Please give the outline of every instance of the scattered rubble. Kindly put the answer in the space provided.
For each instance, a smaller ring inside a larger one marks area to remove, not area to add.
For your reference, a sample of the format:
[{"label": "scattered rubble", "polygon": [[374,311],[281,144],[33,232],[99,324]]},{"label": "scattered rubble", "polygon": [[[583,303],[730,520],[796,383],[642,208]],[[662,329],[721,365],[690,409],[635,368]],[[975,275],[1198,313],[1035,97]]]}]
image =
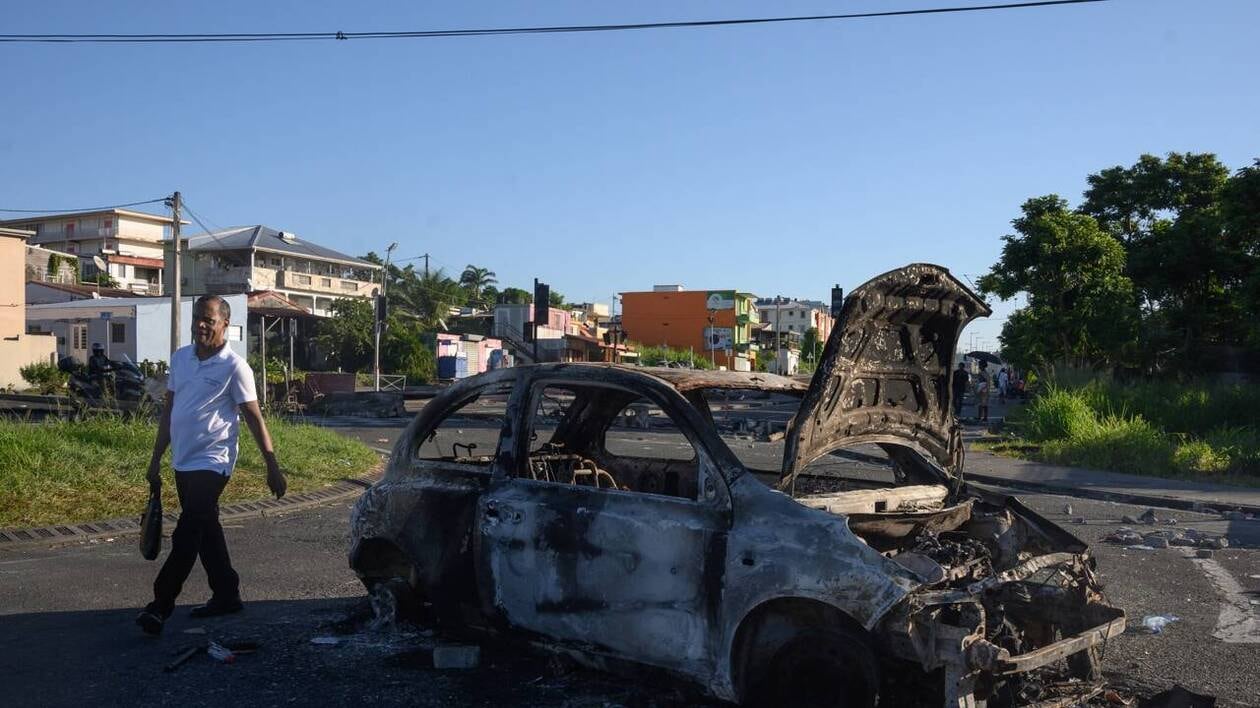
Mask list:
[{"label": "scattered rubble", "polygon": [[1073,506],[1069,503],[1064,505],[1063,510],[1063,514],[1066,516],[1073,516]]},{"label": "scattered rubble", "polygon": [[1136,519],[1142,524],[1151,525],[1158,523],[1159,519],[1154,509],[1153,508],[1149,508]]},{"label": "scattered rubble", "polygon": [[1129,527],[1121,527],[1104,538],[1104,540],[1136,550],[1163,549],[1171,547],[1200,548],[1204,549],[1221,550],[1229,546],[1229,540],[1223,536],[1210,536],[1196,529],[1170,529],[1141,533]]},{"label": "scattered rubble", "polygon": [[1203,559],[1211,559],[1215,552],[1211,549],[1201,548],[1196,550],[1196,558]]},{"label": "scattered rubble", "polygon": [[316,645],[324,645],[331,646],[339,644],[341,640],[339,638],[330,636],[321,636],[319,637],[315,637],[310,640],[310,643]]},{"label": "scattered rubble", "polygon": [[1175,685],[1172,689],[1164,691],[1140,702],[1140,708],[1214,708],[1216,704],[1216,697],[1191,692],[1179,685]]},{"label": "scattered rubble", "polygon": [[1139,525],[1141,522],[1136,518],[1131,515],[1126,515],[1121,516],[1121,523],[1128,525]]},{"label": "scattered rubble", "polygon": [[1228,511],[1222,512],[1222,516],[1227,520],[1236,521],[1246,520],[1248,515],[1239,510],[1230,510]]},{"label": "scattered rubble", "polygon": [[1181,618],[1171,615],[1149,615],[1144,617],[1141,624],[1149,632],[1153,634],[1160,634],[1170,624],[1179,620]]}]

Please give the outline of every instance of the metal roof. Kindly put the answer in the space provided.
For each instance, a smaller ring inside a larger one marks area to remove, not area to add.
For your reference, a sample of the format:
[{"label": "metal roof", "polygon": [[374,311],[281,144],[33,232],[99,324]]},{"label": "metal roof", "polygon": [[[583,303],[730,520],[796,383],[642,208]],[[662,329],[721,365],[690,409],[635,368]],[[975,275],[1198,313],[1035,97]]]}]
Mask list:
[{"label": "metal roof", "polygon": [[[288,232],[279,231],[263,225],[255,225],[225,229],[220,231],[194,235],[187,238],[188,250],[195,251],[258,250],[337,262],[376,269],[382,266],[301,239]],[[286,238],[281,237],[282,232]]]}]

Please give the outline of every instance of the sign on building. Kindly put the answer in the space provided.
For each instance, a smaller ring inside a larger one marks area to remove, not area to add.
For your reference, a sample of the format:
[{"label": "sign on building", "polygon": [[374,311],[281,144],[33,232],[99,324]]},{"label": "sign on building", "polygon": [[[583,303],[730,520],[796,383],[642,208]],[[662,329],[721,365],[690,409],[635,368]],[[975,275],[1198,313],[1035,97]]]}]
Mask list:
[{"label": "sign on building", "polygon": [[733,347],[733,328],[727,327],[706,327],[704,331],[705,345],[705,349],[717,351],[731,350]]},{"label": "sign on building", "polygon": [[707,295],[706,308],[712,310],[719,310],[734,309],[735,305],[735,291],[709,291]]}]

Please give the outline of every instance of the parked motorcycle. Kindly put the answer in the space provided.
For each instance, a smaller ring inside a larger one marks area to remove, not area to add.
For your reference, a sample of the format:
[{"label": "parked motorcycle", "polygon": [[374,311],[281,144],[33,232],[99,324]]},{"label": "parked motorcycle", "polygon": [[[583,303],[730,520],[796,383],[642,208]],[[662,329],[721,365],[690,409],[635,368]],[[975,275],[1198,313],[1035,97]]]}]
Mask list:
[{"label": "parked motorcycle", "polygon": [[85,367],[69,356],[61,358],[58,362],[58,368],[69,374],[68,388],[73,396],[85,399],[103,400],[110,397],[120,401],[141,401],[145,396],[145,377],[137,365],[125,355],[119,360],[110,360],[110,368],[97,376],[88,375]]}]

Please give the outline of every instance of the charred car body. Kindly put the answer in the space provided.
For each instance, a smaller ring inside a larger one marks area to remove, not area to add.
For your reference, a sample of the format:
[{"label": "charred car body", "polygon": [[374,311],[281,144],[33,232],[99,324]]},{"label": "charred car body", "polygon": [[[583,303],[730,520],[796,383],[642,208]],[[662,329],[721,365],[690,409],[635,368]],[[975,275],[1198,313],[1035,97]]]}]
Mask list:
[{"label": "charred car body", "polygon": [[[592,661],[628,660],[680,674],[721,699],[833,705],[1065,705],[1098,688],[1098,649],[1124,629],[1124,613],[1104,602],[1086,544],[1011,498],[971,487],[961,479],[962,442],[949,405],[951,360],[960,330],[989,309],[942,267],[919,263],[878,276],[849,294],[811,383],[765,374],[634,368],[594,364],[536,365],[496,371],[461,381],[431,401],[399,439],[384,479],[363,494],[352,516],[350,564],[371,591],[421,605],[444,621],[515,633]],[[766,470],[745,463],[719,435],[710,401],[735,391],[800,399],[784,440],[781,468]],[[886,478],[809,472],[829,452],[866,445],[879,447],[889,463]],[[631,415],[670,422],[687,454],[662,454],[648,434],[625,438],[616,425]],[[478,428],[477,406],[496,410]]]}]

